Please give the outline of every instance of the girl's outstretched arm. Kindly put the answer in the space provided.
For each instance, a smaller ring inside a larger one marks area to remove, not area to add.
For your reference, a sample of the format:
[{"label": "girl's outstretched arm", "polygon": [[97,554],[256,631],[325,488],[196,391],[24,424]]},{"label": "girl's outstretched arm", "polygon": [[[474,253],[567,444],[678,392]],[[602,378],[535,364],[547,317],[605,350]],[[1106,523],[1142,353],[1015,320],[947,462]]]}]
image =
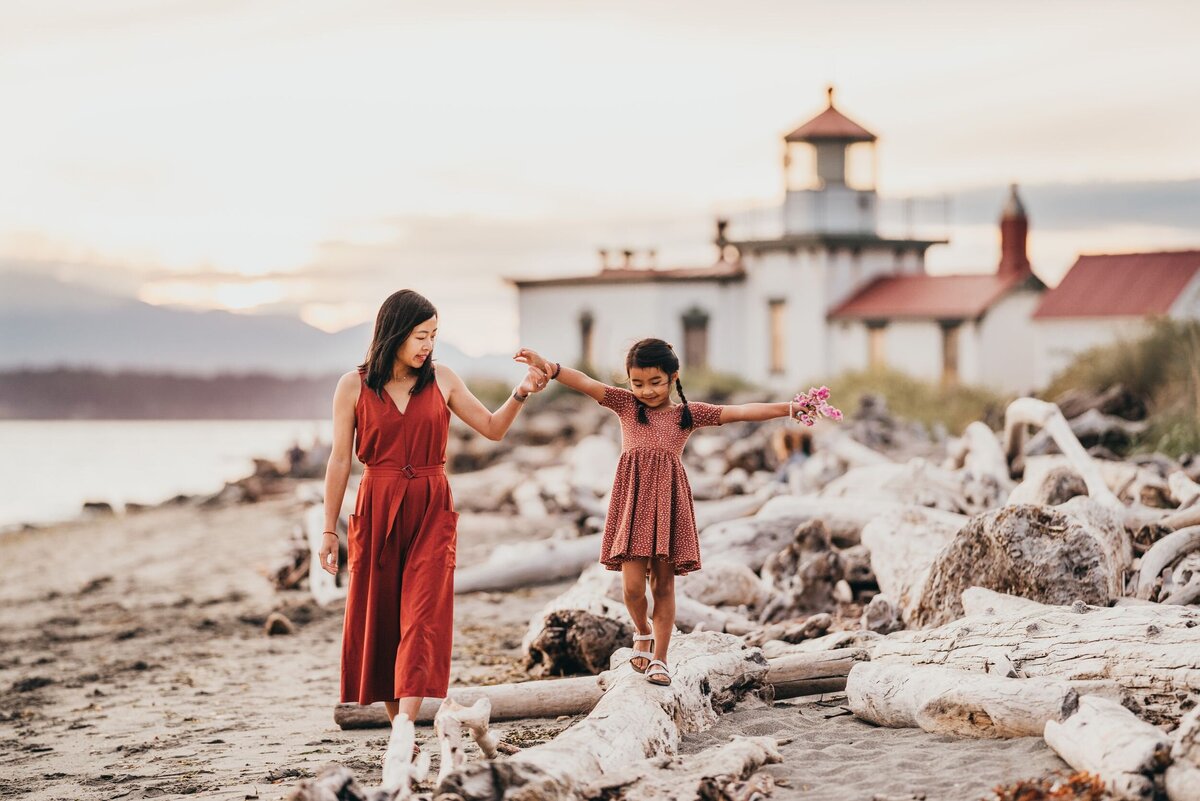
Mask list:
[{"label": "girl's outstretched arm", "polygon": [[775,402],[773,403],[751,403],[735,405],[724,405],[720,407],[721,411],[720,423],[724,424],[732,422],[755,422],[788,417],[790,404],[786,402]]},{"label": "girl's outstretched arm", "polygon": [[[603,400],[605,392],[605,385],[582,372],[562,365],[555,379],[566,386],[589,396],[598,402]],[[514,360],[538,369],[547,376],[553,375],[557,368],[556,364],[547,360],[534,351],[526,348],[522,348],[514,355]]]}]

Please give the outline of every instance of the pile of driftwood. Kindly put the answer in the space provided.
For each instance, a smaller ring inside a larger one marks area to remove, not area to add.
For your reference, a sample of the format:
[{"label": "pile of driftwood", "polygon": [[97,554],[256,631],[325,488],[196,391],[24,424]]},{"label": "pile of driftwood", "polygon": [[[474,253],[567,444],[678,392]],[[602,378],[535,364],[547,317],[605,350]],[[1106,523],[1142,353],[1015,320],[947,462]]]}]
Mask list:
[{"label": "pile of driftwood", "polygon": [[[484,564],[458,572],[457,590],[504,589],[577,575],[575,584],[531,619],[524,643],[532,676],[574,676],[453,692],[455,704],[490,709],[491,720],[587,714],[552,742],[506,756],[481,744],[486,760],[467,764],[438,723],[444,757],[437,787],[448,799],[695,797],[748,797],[769,792],[769,780],[746,778],[779,755],[770,738],[746,738],[687,760],[674,758],[680,737],[711,725],[718,713],[749,693],[778,698],[844,689],[853,714],[870,722],[967,737],[1041,736],[1071,767],[1099,776],[1114,797],[1200,801],[1200,485],[1184,466],[1161,456],[1119,462],[1095,458],[1081,443],[1081,431],[1104,447],[1096,431],[1126,425],[1085,407],[1069,421],[1055,405],[1024,397],[1008,407],[1001,436],[979,422],[945,445],[941,459],[903,427],[872,423],[873,442],[888,434],[904,445],[888,453],[838,431],[818,438],[816,453],[800,467],[803,494],[785,493],[768,460],[732,446],[749,438],[723,431],[693,439],[693,477],[713,487],[698,507],[704,570],[678,580],[678,635],[669,654],[676,681],[667,689],[647,684],[627,666],[631,631],[617,575],[594,565],[598,548],[592,515],[601,515],[616,444],[609,433],[592,433],[545,464],[495,462],[478,489],[495,493],[488,503],[511,503],[519,514],[569,514],[579,521],[577,536],[511,544]],[[388,725],[383,710],[342,704],[334,717],[344,727]],[[515,468],[526,478],[506,490],[499,479]],[[319,794],[307,784],[296,798],[369,797]],[[440,707],[428,700],[418,720],[435,720]],[[390,798],[409,793],[406,784],[374,791]]]}]

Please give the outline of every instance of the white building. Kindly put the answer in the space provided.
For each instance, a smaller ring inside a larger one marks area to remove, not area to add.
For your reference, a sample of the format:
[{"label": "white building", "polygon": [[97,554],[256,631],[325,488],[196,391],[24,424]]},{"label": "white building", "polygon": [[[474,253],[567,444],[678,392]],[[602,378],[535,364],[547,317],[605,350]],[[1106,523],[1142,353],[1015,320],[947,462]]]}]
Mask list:
[{"label": "white building", "polygon": [[[945,239],[881,236],[880,201],[875,190],[874,147],[876,136],[835,109],[830,88],[828,107],[785,137],[785,195],[781,205],[717,223],[718,260],[709,267],[678,269],[637,269],[629,262],[585,276],[510,281],[518,288],[520,342],[567,364],[585,363],[605,374],[622,370],[628,345],[645,336],[658,336],[676,345],[685,370],[703,368],[732,373],[785,392],[845,370],[887,365],[925,377],[990,384],[1010,390],[1033,386],[1034,340],[1028,321],[1044,287],[1032,274],[1025,254],[1026,218],[1014,191],[1001,223],[1003,243],[999,272],[994,275],[926,276],[925,250]],[[866,180],[853,178],[858,155],[870,156]]]},{"label": "white building", "polygon": [[1046,384],[1077,355],[1091,348],[1143,335],[1154,318],[1200,319],[1200,250],[1184,251],[1096,255],[1081,255],[1060,284],[1045,294],[1033,315],[1037,347],[1035,368],[1038,386]]}]

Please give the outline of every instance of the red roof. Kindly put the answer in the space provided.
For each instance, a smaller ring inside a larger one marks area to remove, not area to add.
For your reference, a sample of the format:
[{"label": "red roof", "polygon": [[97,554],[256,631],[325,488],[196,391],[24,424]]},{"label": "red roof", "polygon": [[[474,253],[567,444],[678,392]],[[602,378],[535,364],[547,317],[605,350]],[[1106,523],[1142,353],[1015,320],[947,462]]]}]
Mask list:
[{"label": "red roof", "polygon": [[873,142],[878,137],[847,117],[831,105],[821,113],[785,136],[785,142],[809,142],[821,140],[835,140],[855,142]]},{"label": "red roof", "polygon": [[1026,281],[1028,276],[1020,275],[999,276],[994,274],[933,276],[920,274],[908,275],[882,276],[869,283],[829,313],[829,318],[876,319],[909,318],[926,319],[974,319],[980,316],[1010,290]]},{"label": "red roof", "polygon": [[659,269],[655,268],[624,268],[618,267],[606,268],[595,274],[541,279],[507,279],[519,287],[585,285],[613,283],[642,283],[705,280],[737,280],[744,277],[745,271],[741,263],[720,261],[707,267]]},{"label": "red roof", "polygon": [[1081,255],[1058,286],[1046,293],[1034,314],[1035,318],[1138,316],[1166,314],[1200,268],[1200,250],[1185,251],[1094,255]]}]

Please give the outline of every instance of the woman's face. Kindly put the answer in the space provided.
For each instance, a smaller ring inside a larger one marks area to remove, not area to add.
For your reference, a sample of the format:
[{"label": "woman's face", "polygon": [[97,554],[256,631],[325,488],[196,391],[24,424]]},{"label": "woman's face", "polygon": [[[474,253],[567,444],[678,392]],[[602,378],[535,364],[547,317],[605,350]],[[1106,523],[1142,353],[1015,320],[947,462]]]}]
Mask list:
[{"label": "woman's face", "polygon": [[437,334],[437,317],[434,316],[416,326],[402,344],[397,355],[397,359],[401,364],[414,370],[419,369],[431,357]]},{"label": "woman's face", "polygon": [[670,389],[675,379],[675,375],[669,376],[659,367],[644,368],[640,367],[634,367],[629,370],[630,389],[647,407],[656,408],[669,403],[669,397]]}]

